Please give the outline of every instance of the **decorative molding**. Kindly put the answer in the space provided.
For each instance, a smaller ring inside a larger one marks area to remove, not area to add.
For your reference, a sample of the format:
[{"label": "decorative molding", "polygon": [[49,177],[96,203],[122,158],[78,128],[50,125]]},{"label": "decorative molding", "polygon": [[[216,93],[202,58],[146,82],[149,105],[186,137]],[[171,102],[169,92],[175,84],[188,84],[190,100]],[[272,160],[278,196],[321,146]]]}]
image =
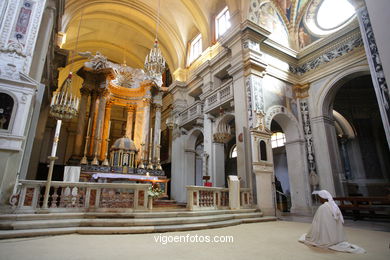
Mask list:
[{"label": "decorative molding", "polygon": [[376,42],[370,20],[368,12],[366,8],[363,8],[358,11],[358,15],[360,23],[361,33],[362,34],[366,52],[374,87],[376,94],[381,115],[384,126],[384,128],[389,146],[390,146],[390,94],[383,69]]},{"label": "decorative molding", "polygon": [[305,140],[306,146],[306,154],[308,163],[310,182],[310,186],[311,184],[313,191],[315,188],[318,184],[318,176],[316,172],[316,163],[313,143],[313,139],[311,126],[309,112],[308,100],[307,99],[299,99],[300,109],[302,117],[302,120]]},{"label": "decorative molding", "polygon": [[309,71],[313,70],[322,65],[330,62],[337,58],[338,58],[362,46],[363,46],[363,41],[360,36],[357,38],[355,37],[346,42],[341,45],[336,46],[334,49],[330,50],[323,54],[301,65],[297,66],[289,64],[289,71],[297,75],[302,75]]},{"label": "decorative molding", "polygon": [[310,85],[308,84],[300,85],[302,84],[298,84],[293,86],[293,90],[295,94],[296,98],[303,99],[308,97],[309,95],[308,90],[309,92]]}]

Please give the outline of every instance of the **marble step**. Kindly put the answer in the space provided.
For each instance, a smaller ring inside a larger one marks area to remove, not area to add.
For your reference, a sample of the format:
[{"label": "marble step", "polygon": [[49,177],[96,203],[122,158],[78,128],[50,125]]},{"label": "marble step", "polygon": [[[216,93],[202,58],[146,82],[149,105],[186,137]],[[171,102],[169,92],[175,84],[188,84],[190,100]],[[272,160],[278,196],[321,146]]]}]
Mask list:
[{"label": "marble step", "polygon": [[234,219],[246,219],[262,217],[262,212],[250,212],[246,213],[226,214],[198,216],[166,217],[162,218],[93,218],[63,219],[29,220],[5,221],[0,221],[0,230],[12,230],[35,229],[77,227],[110,227],[133,226],[157,226],[164,225],[185,224],[204,223],[229,220]]},{"label": "marble step", "polygon": [[185,209],[181,210],[176,209],[171,211],[164,208],[164,211],[154,210],[150,211],[140,212],[118,213],[106,212],[90,212],[68,213],[60,213],[38,214],[4,214],[0,215],[0,222],[10,220],[16,221],[17,220],[37,220],[60,219],[69,219],[92,218],[160,218],[175,217],[198,216],[202,216],[217,215],[235,213],[233,214],[241,213],[260,212],[256,209],[225,210],[215,210],[193,211],[189,211]]},{"label": "marble step", "polygon": [[71,234],[75,233],[84,234],[128,234],[153,233],[198,230],[203,229],[218,228],[236,225],[246,223],[250,223],[272,221],[276,221],[276,217],[270,216],[264,216],[266,217],[243,218],[234,219],[204,223],[179,224],[171,225],[147,226],[116,227],[73,227],[53,228],[35,229],[13,230],[0,231],[0,239],[4,239],[26,237],[57,235]]}]

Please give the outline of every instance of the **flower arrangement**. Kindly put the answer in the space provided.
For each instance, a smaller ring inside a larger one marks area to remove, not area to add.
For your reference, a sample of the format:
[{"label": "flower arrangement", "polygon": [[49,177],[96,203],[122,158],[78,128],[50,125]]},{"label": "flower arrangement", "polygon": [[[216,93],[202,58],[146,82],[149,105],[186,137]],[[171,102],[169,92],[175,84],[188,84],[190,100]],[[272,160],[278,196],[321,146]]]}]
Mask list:
[{"label": "flower arrangement", "polygon": [[154,184],[149,188],[148,192],[148,196],[152,198],[153,199],[157,198],[164,192],[157,186],[159,185]]}]

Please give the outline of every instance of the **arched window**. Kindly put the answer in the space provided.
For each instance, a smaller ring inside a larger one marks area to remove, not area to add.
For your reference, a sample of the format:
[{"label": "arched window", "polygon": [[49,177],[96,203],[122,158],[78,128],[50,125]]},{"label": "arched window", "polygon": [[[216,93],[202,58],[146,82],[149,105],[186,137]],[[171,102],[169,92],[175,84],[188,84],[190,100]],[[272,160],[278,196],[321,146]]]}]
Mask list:
[{"label": "arched window", "polygon": [[13,98],[9,95],[5,93],[0,93],[0,130],[8,130],[10,126],[11,119],[14,105],[14,102]]},{"label": "arched window", "polygon": [[230,153],[229,157],[232,158],[236,158],[237,156],[237,146],[235,145],[233,145],[230,151]]},{"label": "arched window", "polygon": [[260,143],[260,160],[263,161],[267,161],[267,150],[265,141],[261,140]]},{"label": "arched window", "polygon": [[281,132],[277,132],[273,134],[272,133],[271,140],[271,144],[272,148],[280,147],[284,146],[286,141],[285,134]]}]

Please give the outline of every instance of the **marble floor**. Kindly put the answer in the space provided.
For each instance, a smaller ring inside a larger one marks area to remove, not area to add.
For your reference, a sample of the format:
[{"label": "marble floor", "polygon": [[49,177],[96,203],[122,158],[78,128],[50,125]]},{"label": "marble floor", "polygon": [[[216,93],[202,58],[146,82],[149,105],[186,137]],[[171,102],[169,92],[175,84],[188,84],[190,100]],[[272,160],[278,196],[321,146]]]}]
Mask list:
[{"label": "marble floor", "polygon": [[[294,217],[288,220],[261,223],[245,224],[223,228],[158,234],[108,235],[80,235],[76,234],[59,236],[0,240],[0,259],[4,260],[11,259],[103,259],[167,259],[171,260],[178,259],[262,259],[266,260],[287,259],[311,260],[316,259],[349,259],[353,260],[366,259],[384,260],[390,259],[390,232],[370,230],[370,224],[364,224],[357,222],[351,227],[348,220],[345,230],[349,242],[364,248],[368,253],[359,255],[343,253],[307,246],[296,241],[300,235],[308,230],[310,223],[306,223],[308,219]],[[197,238],[207,236],[229,236],[234,240],[227,243],[213,243],[184,241],[186,237]],[[163,243],[165,236],[184,238],[182,242]]]}]

